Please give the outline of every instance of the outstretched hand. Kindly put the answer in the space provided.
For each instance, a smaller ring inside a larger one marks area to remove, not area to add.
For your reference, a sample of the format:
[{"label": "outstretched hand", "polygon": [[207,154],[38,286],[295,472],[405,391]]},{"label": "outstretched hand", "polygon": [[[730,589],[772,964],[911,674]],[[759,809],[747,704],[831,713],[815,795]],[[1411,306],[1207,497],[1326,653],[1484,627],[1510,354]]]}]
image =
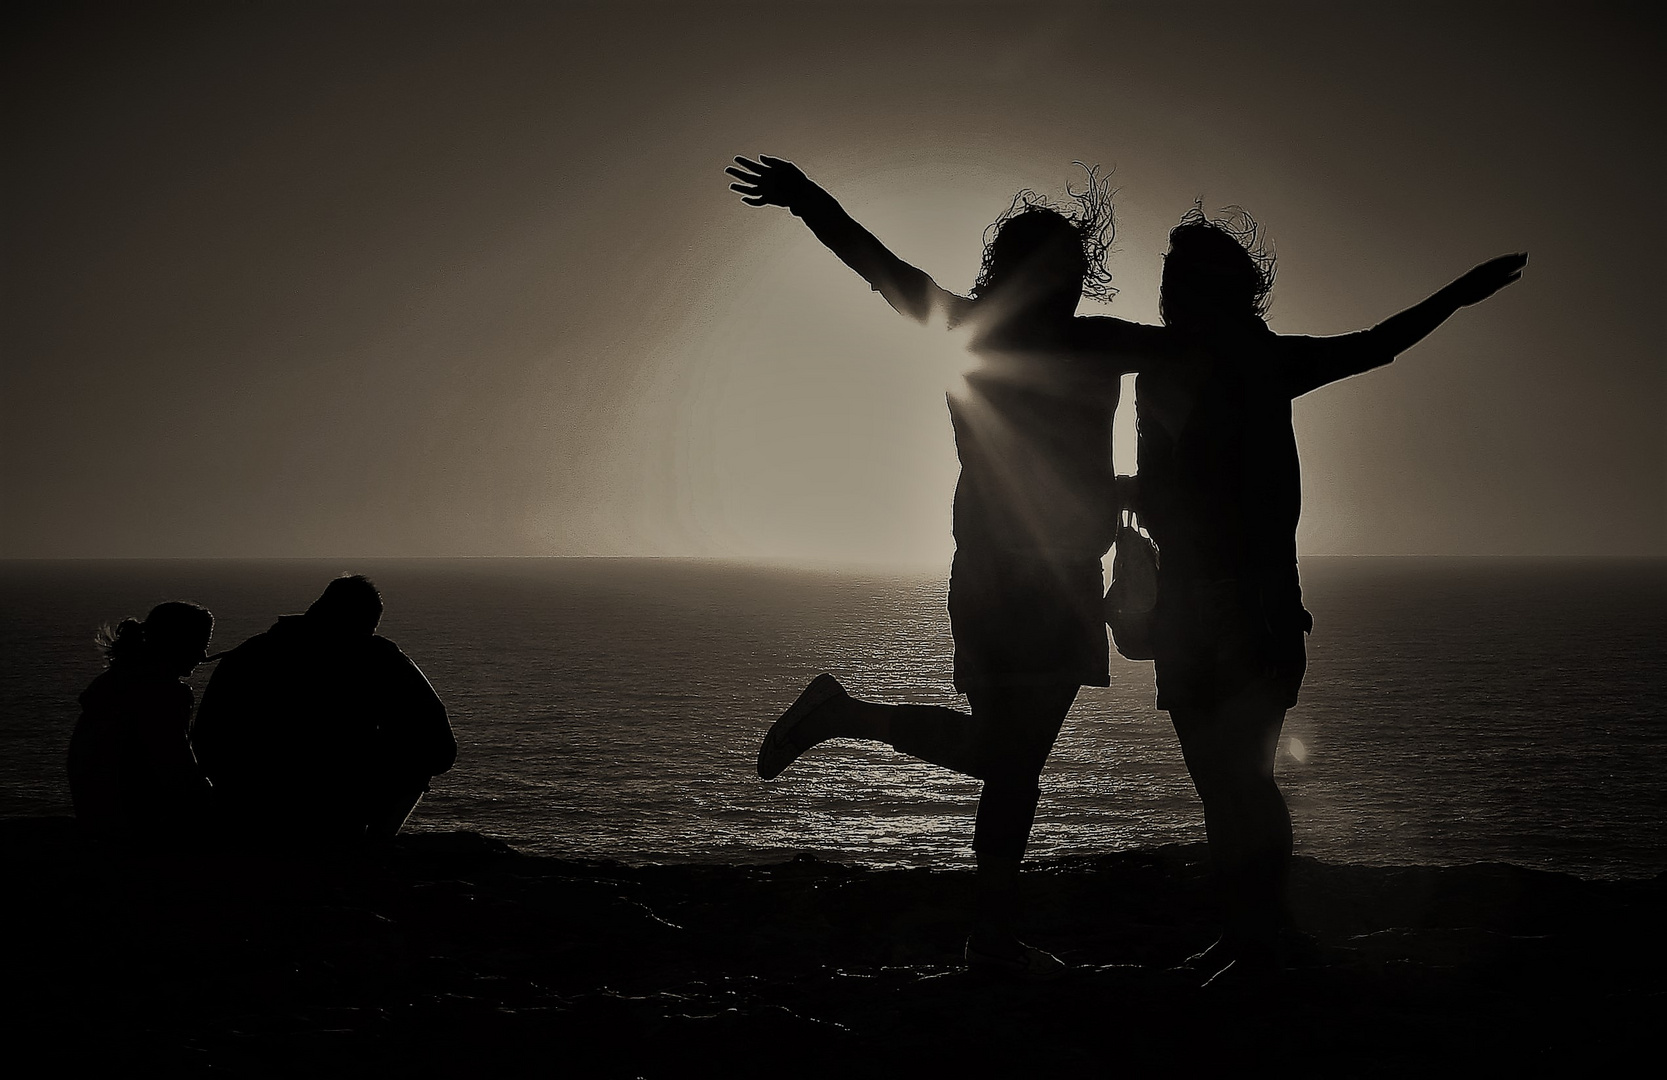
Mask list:
[{"label": "outstretched hand", "polygon": [[725,172],[741,182],[729,184],[731,189],[741,194],[743,202],[752,206],[777,205],[791,208],[800,198],[814,186],[807,176],[791,162],[761,154],[757,162],[738,156],[733,160],[739,165],[726,168]]},{"label": "outstretched hand", "polygon": [[1521,277],[1528,260],[1527,252],[1497,257],[1476,267],[1452,283],[1449,287],[1451,297],[1461,306],[1474,304],[1489,297]]}]

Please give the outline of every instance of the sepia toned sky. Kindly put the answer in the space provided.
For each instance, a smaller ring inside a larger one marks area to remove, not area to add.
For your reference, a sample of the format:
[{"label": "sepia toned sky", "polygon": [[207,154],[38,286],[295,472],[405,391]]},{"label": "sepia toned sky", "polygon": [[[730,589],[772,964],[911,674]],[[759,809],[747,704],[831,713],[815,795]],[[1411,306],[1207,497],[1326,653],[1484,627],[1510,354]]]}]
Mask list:
[{"label": "sepia toned sky", "polygon": [[24,5],[6,15],[0,320],[0,557],[656,554],[918,564],[946,557],[955,462],[943,394],[954,348],[898,318],[787,213],[739,204],[721,171],[735,153],[793,158],[902,255],[959,292],[972,284],[983,230],[1021,186],[1059,192],[1080,160],[1116,169],[1120,233],[1111,263],[1120,294],[1105,312],[1153,323],[1165,231],[1192,204],[1245,206],[1263,223],[1280,259],[1271,323],[1278,332],[1328,334],[1372,325],[1497,253],[1531,252],[1524,281],[1455,319],[1391,367],[1301,399],[1295,411],[1306,485],[1301,547],[1311,554],[1667,554],[1667,366],[1664,362],[1661,37],[1646,5],[1436,4],[781,4],[308,3]]}]

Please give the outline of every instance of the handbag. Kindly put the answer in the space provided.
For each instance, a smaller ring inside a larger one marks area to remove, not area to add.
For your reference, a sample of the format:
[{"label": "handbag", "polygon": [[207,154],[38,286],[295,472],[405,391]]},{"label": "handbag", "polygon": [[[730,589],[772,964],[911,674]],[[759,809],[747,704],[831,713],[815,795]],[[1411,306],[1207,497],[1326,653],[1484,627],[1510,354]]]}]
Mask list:
[{"label": "handbag", "polygon": [[1153,641],[1158,588],[1159,550],[1149,534],[1140,529],[1135,511],[1123,509],[1115,536],[1111,583],[1104,599],[1104,616],[1118,652],[1128,660],[1144,661],[1154,659]]}]

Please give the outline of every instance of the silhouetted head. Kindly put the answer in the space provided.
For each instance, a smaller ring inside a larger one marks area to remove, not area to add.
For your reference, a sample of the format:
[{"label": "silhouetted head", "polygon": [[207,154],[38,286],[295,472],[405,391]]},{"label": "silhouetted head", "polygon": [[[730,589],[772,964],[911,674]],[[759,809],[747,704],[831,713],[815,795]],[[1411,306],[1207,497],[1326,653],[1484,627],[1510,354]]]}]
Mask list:
[{"label": "silhouetted head", "polygon": [[970,295],[979,300],[999,299],[1003,317],[1070,317],[1083,296],[1107,301],[1116,293],[1104,261],[1115,232],[1109,178],[1099,178],[1097,170],[1083,166],[1088,181],[1082,190],[1066,189],[1074,205],[1059,206],[1029,190],[1019,192],[1005,213],[986,232],[986,243],[981,270]]},{"label": "silhouetted head", "polygon": [[1160,292],[1160,311],[1165,325],[1189,331],[1209,330],[1266,317],[1275,275],[1275,257],[1267,251],[1255,220],[1241,209],[1232,208],[1229,218],[1211,219],[1196,205],[1170,233],[1170,249],[1165,257]]},{"label": "silhouetted head", "polygon": [[163,603],[153,608],[142,623],[131,618],[123,620],[114,630],[105,625],[95,638],[110,666],[131,667],[144,666],[171,677],[186,677],[204,659],[213,628],[213,616],[208,610],[193,604],[175,601]]},{"label": "silhouetted head", "polygon": [[306,615],[309,622],[331,634],[346,637],[368,636],[374,633],[383,611],[383,604],[379,592],[369,579],[361,575],[344,575],[333,580],[307,610]]}]

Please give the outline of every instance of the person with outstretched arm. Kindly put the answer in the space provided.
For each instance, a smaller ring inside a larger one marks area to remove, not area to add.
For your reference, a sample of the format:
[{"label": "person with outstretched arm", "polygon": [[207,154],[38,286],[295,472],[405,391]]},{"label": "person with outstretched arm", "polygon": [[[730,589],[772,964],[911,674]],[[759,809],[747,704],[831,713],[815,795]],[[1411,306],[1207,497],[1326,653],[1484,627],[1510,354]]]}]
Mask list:
[{"label": "person with outstretched arm", "polygon": [[971,713],[937,706],[878,703],[851,697],[831,674],[819,675],[768,732],[758,755],[758,774],[772,780],[808,749],[831,737],[885,742],[905,754],[983,780],[972,841],[978,864],[976,916],[964,953],[970,967],[1032,981],[1059,977],[1068,967],[1054,956],[1020,941],[1016,929],[1019,870],[1039,797],[1039,776],[1080,685],[1108,685],[1108,650],[1102,614],[1102,557],[1111,545],[1119,515],[1110,461],[1111,427],[1121,376],[1164,347],[1161,328],[1074,314],[1082,296],[1110,296],[1104,258],[1111,231],[1109,186],[1089,169],[1089,183],[1063,208],[1024,191],[990,231],[981,274],[968,297],[952,293],[892,253],[791,162],[764,156],[734,159],[732,186],[749,206],[784,206],[900,313],[921,322],[967,333],[969,369],[947,395],[961,469],[953,503],[954,558],[947,599],[954,642],[954,686],[966,694]]},{"label": "person with outstretched arm", "polygon": [[1160,551],[1158,595],[1153,630],[1158,707],[1169,712],[1201,802],[1225,919],[1221,940],[1192,961],[1212,975],[1266,969],[1280,964],[1286,877],[1292,846],[1292,820],[1274,778],[1274,761],[1285,714],[1295,703],[1306,668],[1305,635],[1314,625],[1302,602],[1297,565],[1296,531],[1301,509],[1300,469],[1292,420],[1292,399],[1341,379],[1387,364],[1462,308],[1485,299],[1521,277],[1527,255],[1507,255],[1482,264],[1424,301],[1367,331],[1322,338],[1274,335],[1264,323],[1273,270],[1248,216],[1212,221],[1196,208],[1172,232],[1161,284],[1161,309],[1172,346],[1164,364],[1151,366],[1137,377],[1139,513]]}]

